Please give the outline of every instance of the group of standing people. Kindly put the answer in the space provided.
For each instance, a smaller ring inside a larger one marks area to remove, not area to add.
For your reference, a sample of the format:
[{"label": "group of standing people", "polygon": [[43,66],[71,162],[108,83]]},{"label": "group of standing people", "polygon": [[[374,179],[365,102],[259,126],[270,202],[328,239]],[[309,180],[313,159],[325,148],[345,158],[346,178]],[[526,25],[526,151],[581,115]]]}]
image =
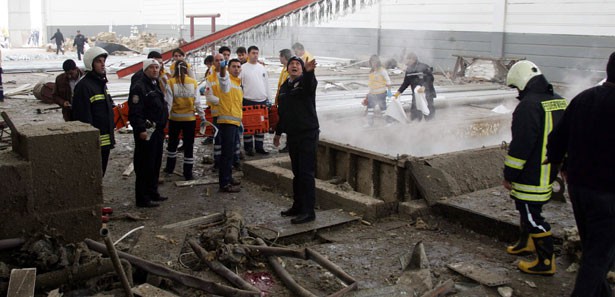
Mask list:
[{"label": "group of standing people", "polygon": [[[169,140],[165,172],[172,173],[175,167],[179,137],[181,133],[184,150],[183,176],[188,180],[193,179],[192,170],[194,162],[193,147],[197,115],[205,123],[204,112],[200,105],[200,92],[190,64],[185,61],[183,51],[176,48],[170,73],[166,73],[161,53],[151,52],[143,63],[143,68],[132,76],[128,101],[130,122],[134,133],[135,198],[137,207],[158,207],[158,202],[168,200],[158,192],[158,182],[162,161],[165,126],[169,126]],[[299,45],[295,44],[303,58],[289,55],[290,49],[282,50],[280,58],[285,67],[280,79],[275,99],[280,119],[275,132],[274,145],[279,147],[281,134],[286,134],[288,151],[290,155],[294,177],[293,183],[294,201],[291,208],[281,212],[281,216],[293,216],[291,223],[298,224],[314,221],[316,149],[319,131],[315,102],[317,82],[314,73],[317,61]],[[215,142],[216,156],[220,192],[235,193],[240,191],[240,181],[232,179],[232,171],[237,162],[244,106],[269,104],[268,72],[258,60],[259,48],[251,45],[248,49],[238,47],[237,58],[230,59],[230,48],[224,47],[211,59],[205,59],[211,65],[206,74],[205,93],[206,100],[211,109],[218,132]],[[73,60],[66,60],[63,65],[64,72],[57,77],[54,97],[63,110],[64,120],[76,120],[91,124],[100,131],[102,170],[104,177],[111,149],[115,146],[113,115],[113,102],[108,92],[105,63],[108,53],[100,47],[93,47],[84,54],[85,73],[81,72]],[[264,135],[256,134],[254,140],[244,137],[244,148],[249,156],[251,152],[267,154],[263,146]]]},{"label": "group of standing people", "polygon": [[553,182],[559,172],[568,185],[568,190],[581,242],[582,257],[572,296],[612,297],[613,293],[606,278],[608,272],[615,263],[615,233],[612,228],[615,224],[615,193],[611,187],[615,182],[615,159],[611,151],[615,141],[615,52],[610,55],[606,68],[607,79],[604,83],[581,92],[568,103],[565,99],[555,93],[537,65],[529,61],[521,61],[512,66],[507,77],[507,85],[518,89],[520,101],[513,114],[512,125],[512,140],[505,161],[503,186],[508,189],[520,216],[520,236],[517,243],[507,248],[509,254],[518,255],[531,253],[535,255],[533,261],[519,261],[518,268],[528,274],[554,275],[556,271],[556,263],[551,226],[542,215],[542,208],[551,198]]}]

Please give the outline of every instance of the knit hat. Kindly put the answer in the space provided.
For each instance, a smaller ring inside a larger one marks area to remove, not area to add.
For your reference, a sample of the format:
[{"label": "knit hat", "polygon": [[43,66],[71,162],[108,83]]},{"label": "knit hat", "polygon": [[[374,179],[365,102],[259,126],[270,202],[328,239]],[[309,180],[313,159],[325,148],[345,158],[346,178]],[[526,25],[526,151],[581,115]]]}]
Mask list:
[{"label": "knit hat", "polygon": [[149,66],[154,65],[161,65],[154,59],[147,59],[143,61],[143,71],[145,71]]},{"label": "knit hat", "polygon": [[612,82],[610,83],[615,83],[615,52],[613,52],[610,56],[607,65],[606,69],[607,77],[607,81]]},{"label": "knit hat", "polygon": [[71,59],[68,59],[63,62],[62,69],[66,72],[77,68],[75,61]]},{"label": "knit hat", "polygon": [[287,66],[288,69],[288,65],[289,67],[291,61],[299,61],[300,65],[301,63],[302,69],[303,70],[305,70],[305,66],[304,62],[301,58],[296,56],[292,56],[292,57],[288,59]]}]

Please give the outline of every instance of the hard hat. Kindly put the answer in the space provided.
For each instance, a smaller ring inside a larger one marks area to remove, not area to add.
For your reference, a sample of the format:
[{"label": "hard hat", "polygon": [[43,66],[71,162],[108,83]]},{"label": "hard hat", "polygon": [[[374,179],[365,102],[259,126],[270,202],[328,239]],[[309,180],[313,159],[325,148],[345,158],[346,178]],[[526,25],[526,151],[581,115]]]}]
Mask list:
[{"label": "hard hat", "polygon": [[83,58],[85,69],[88,71],[93,71],[93,69],[92,65],[95,59],[100,56],[104,56],[105,58],[108,56],[108,52],[102,48],[100,47],[95,46],[87,50],[84,55],[84,60]]},{"label": "hard hat", "polygon": [[522,91],[524,90],[526,86],[530,79],[534,77],[542,74],[537,65],[532,62],[525,60],[516,63],[512,66],[508,72],[506,80],[506,84],[511,87],[515,87]]}]

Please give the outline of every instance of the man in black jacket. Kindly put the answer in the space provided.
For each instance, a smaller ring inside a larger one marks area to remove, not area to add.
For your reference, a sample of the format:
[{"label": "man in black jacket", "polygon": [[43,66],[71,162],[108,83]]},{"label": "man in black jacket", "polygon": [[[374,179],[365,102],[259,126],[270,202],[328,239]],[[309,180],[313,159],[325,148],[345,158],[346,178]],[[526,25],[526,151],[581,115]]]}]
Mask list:
[{"label": "man in black jacket", "polygon": [[58,55],[59,51],[62,51],[63,56],[64,55],[64,51],[62,47],[64,42],[65,42],[63,35],[60,31],[60,29],[57,29],[57,32],[49,39],[51,40],[55,40],[56,46],[56,55]]},{"label": "man in black jacket", "polygon": [[131,83],[128,102],[129,106],[129,120],[133,130],[135,143],[134,158],[134,165],[136,177],[135,191],[136,207],[156,207],[160,205],[151,201],[163,201],[169,199],[160,195],[158,191],[158,181],[162,160],[164,137],[164,129],[167,123],[168,111],[162,84],[159,78],[160,72],[160,64],[154,59],[143,60],[143,76],[137,80]]},{"label": "man in black jacket", "polygon": [[75,37],[73,45],[77,47],[78,60],[81,60],[81,56],[84,52],[84,47],[85,43],[89,40],[84,35],[80,33],[80,30],[77,30],[77,34]]},{"label": "man in black jacket", "polygon": [[103,177],[105,173],[110,153],[115,144],[114,131],[114,121],[113,102],[107,88],[107,80],[105,68],[105,63],[108,53],[103,49],[99,47],[93,47],[84,54],[84,62],[86,73],[84,77],[76,84],[73,94],[71,119],[90,124],[100,130],[100,143],[102,162],[102,167]]},{"label": "man in black jacket", "polygon": [[546,152],[546,142],[547,136],[562,117],[567,104],[565,99],[553,92],[553,88],[535,64],[529,61],[519,61],[509,70],[506,82],[508,86],[517,88],[520,101],[515,110],[512,117],[512,138],[505,161],[503,186],[510,191],[511,196],[520,215],[520,239],[515,245],[507,247],[507,253],[515,255],[531,252],[536,252],[537,259],[531,262],[520,261],[518,266],[521,271],[530,274],[552,275],[556,272],[555,257],[553,250],[553,240],[550,226],[542,215],[542,206],[550,200],[552,192],[552,184],[557,175],[557,167],[543,164]]},{"label": "man in black jacket", "polygon": [[577,274],[573,297],[588,296],[600,297],[613,295],[606,277],[609,270],[615,262],[615,193],[615,156],[612,151],[615,146],[615,51],[610,56],[607,66],[607,80],[601,85],[583,91],[572,100],[562,119],[549,136],[547,148],[547,163],[559,164],[566,160],[562,173],[569,186],[569,193],[581,241],[582,253],[581,264]]},{"label": "man in black jacket", "polygon": [[316,112],[315,97],[317,82],[314,73],[316,66],[316,61],[312,60],[305,63],[298,57],[294,56],[289,59],[287,66],[289,77],[281,86],[279,92],[279,121],[274,139],[274,145],[279,147],[281,134],[286,133],[293,174],[293,206],[287,210],[281,212],[281,216],[296,216],[291,220],[291,224],[301,224],[315,220],[315,173],[317,145],[319,134],[319,124]]},{"label": "man in black jacket", "polygon": [[396,100],[406,89],[409,85],[411,87],[413,98],[411,105],[410,116],[411,120],[423,120],[423,113],[417,109],[417,106],[415,90],[417,86],[421,87],[416,91],[425,93],[425,97],[427,102],[427,106],[429,110],[429,115],[425,116],[426,120],[434,119],[435,115],[434,99],[436,96],[436,92],[434,86],[434,79],[432,67],[418,61],[417,55],[413,53],[409,53],[406,58],[406,63],[407,67],[405,73],[404,81],[394,96]]}]

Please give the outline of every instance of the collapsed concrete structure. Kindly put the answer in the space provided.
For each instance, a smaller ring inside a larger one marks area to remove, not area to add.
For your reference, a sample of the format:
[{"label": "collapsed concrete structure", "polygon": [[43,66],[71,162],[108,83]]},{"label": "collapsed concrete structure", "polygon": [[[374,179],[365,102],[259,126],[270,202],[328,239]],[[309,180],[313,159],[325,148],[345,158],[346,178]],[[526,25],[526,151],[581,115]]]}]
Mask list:
[{"label": "collapsed concrete structure", "polygon": [[39,231],[60,236],[68,242],[77,242],[89,237],[96,237],[100,228],[100,212],[103,201],[102,184],[102,177],[98,130],[86,124],[75,122],[65,123],[22,125],[17,128],[18,132],[12,130],[12,151],[0,151],[0,202],[3,206],[0,210],[0,238],[20,238]]}]

